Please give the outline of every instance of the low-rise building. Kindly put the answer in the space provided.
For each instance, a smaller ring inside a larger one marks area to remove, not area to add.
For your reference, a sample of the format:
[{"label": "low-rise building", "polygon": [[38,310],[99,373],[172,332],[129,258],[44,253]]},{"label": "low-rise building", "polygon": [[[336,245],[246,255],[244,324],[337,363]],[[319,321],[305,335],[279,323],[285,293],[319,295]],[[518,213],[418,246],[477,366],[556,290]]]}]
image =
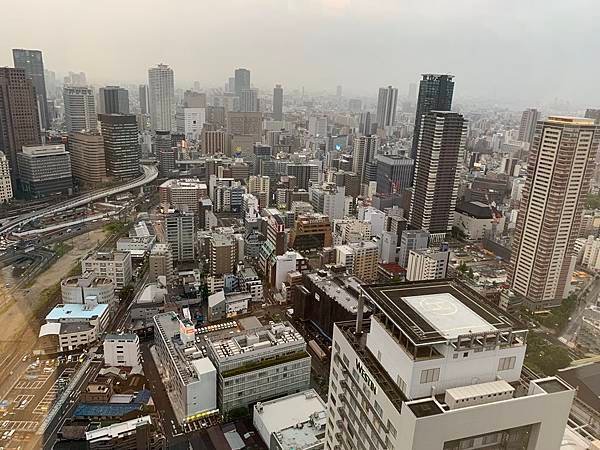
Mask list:
[{"label": "low-rise building", "polygon": [[495,227],[502,231],[504,224],[504,218],[501,213],[490,205],[477,201],[465,202],[457,205],[454,218],[454,225],[465,234],[466,239],[474,241],[481,241],[485,236],[489,232]]},{"label": "low-rise building", "polygon": [[411,281],[430,280],[446,278],[448,264],[449,262],[450,253],[447,249],[439,250],[431,248],[426,249],[410,250],[409,255],[408,263],[406,271],[406,280]]},{"label": "low-rise building", "polygon": [[139,337],[135,334],[108,334],[104,339],[103,347],[104,353],[104,361],[107,366],[116,366],[135,367],[140,365],[141,357],[139,342]]},{"label": "low-rise building", "polygon": [[164,277],[168,286],[173,282],[175,277],[174,275],[173,256],[169,244],[161,243],[155,243],[150,251],[149,260],[149,282],[156,282],[159,277]]},{"label": "low-rise building", "polygon": [[253,412],[253,424],[261,437],[270,450],[282,450],[286,449],[305,450],[315,450],[324,447],[325,430],[327,418],[327,408],[325,403],[313,388],[306,391],[265,402],[259,402],[254,405]]},{"label": "low-rise building", "polygon": [[117,251],[130,253],[132,258],[142,259],[149,253],[156,240],[156,236],[152,235],[146,236],[124,237],[118,239],[116,246]]},{"label": "low-rise building", "polygon": [[227,294],[222,290],[213,294],[208,297],[208,321],[214,321],[226,318],[232,318],[238,315],[248,313],[248,305],[252,298],[250,294],[237,292]]},{"label": "low-rise building", "polygon": [[342,245],[336,247],[336,252],[337,264],[344,266],[348,273],[355,276],[366,283],[374,282],[377,278],[378,258],[379,247],[375,242],[369,241],[366,242],[362,241],[357,243]]},{"label": "low-rise building", "polygon": [[123,252],[96,252],[88,255],[81,261],[82,269],[82,273],[89,272],[93,272],[99,276],[108,277],[114,281],[116,290],[119,290],[130,284],[132,277],[132,273],[131,254]]},{"label": "low-rise building", "polygon": [[85,432],[85,438],[87,442],[87,448],[90,450],[123,450],[134,449],[157,450],[164,450],[167,444],[164,436],[153,422],[151,416],[146,415],[142,417],[98,428]]},{"label": "low-rise building", "polygon": [[114,292],[115,288],[112,278],[104,276],[100,276],[93,272],[84,272],[81,276],[67,278],[61,281],[61,291],[63,303],[68,304],[83,304],[92,302],[111,305],[115,301],[115,296]]}]

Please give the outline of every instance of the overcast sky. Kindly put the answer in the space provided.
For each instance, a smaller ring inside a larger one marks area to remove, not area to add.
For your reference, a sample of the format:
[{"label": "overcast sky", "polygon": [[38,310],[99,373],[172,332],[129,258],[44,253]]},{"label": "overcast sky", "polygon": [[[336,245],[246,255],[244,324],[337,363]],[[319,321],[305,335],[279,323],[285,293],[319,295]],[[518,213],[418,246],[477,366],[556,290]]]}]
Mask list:
[{"label": "overcast sky", "polygon": [[0,66],[12,65],[11,47],[34,48],[43,50],[46,68],[57,72],[84,71],[92,82],[145,82],[148,67],[163,61],[174,69],[177,87],[188,88],[196,79],[204,86],[222,86],[237,66],[251,69],[253,86],[266,89],[279,82],[287,89],[331,90],[341,83],[346,95],[375,95],[377,87],[390,84],[399,87],[401,95],[406,93],[409,82],[418,80],[421,72],[448,72],[456,75],[456,94],[458,98],[478,98],[537,105],[559,98],[584,106],[600,106],[599,72],[600,60],[600,0],[47,0],[7,1],[0,15]]}]

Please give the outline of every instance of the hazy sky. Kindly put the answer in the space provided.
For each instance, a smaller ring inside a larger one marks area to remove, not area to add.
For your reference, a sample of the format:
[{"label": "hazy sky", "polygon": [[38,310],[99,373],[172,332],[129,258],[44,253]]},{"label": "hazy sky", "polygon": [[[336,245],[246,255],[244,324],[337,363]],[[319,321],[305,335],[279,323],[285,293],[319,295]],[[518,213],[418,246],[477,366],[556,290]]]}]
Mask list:
[{"label": "hazy sky", "polygon": [[235,67],[248,67],[252,73],[252,83],[259,88],[269,88],[277,82],[286,88],[327,89],[334,93],[336,85],[342,84],[345,94],[375,95],[377,87],[392,84],[405,94],[409,82],[418,80],[421,72],[447,72],[456,74],[456,97],[509,100],[534,106],[558,97],[581,105],[600,106],[598,83],[600,64],[600,0],[113,0],[2,0],[7,2],[0,15],[0,65],[12,65],[11,47],[43,49],[46,68],[59,72],[84,71],[92,82],[144,82],[149,67],[163,61],[174,69],[177,87],[188,88],[195,79],[203,86],[222,86]]}]

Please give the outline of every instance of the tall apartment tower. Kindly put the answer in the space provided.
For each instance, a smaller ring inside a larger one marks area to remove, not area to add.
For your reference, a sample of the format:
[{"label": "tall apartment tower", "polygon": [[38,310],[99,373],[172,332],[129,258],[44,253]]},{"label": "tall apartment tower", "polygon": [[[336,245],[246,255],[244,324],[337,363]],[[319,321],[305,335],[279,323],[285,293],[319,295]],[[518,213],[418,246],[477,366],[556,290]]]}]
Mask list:
[{"label": "tall apartment tower", "polygon": [[168,65],[160,64],[158,66],[150,68],[148,72],[149,82],[149,102],[151,121],[153,131],[175,131],[175,109],[174,86],[174,78],[173,71]]},{"label": "tall apartment tower", "polygon": [[92,131],[97,129],[97,117],[95,101],[93,90],[89,87],[69,86],[65,86],[63,90],[65,121],[66,127],[68,132]]},{"label": "tall apartment tower", "polygon": [[[459,185],[459,162],[463,155],[466,139],[467,128],[465,119],[458,113],[443,111],[433,111],[423,115],[420,127],[420,135],[418,141],[413,182],[414,191],[411,199],[409,221],[414,228],[424,230],[441,238],[452,229]],[[433,240],[438,240],[434,235]]]},{"label": "tall apartment tower", "polygon": [[129,114],[129,92],[124,88],[117,86],[107,86],[99,89],[99,113],[106,114]]},{"label": "tall apartment tower", "polygon": [[283,120],[283,89],[281,85],[277,84],[273,91],[273,119],[277,121]]},{"label": "tall apartment tower", "polygon": [[144,84],[140,85],[139,86],[139,96],[140,112],[144,115],[149,114],[150,109],[149,104],[149,97],[148,86]]},{"label": "tall apartment tower", "polygon": [[159,276],[165,276],[167,284],[171,284],[174,280],[173,256],[169,244],[161,243],[157,243],[151,249],[149,257],[149,278],[151,282],[156,282]]},{"label": "tall apartment tower", "polygon": [[391,86],[379,89],[377,108],[377,119],[378,127],[382,129],[393,126],[395,122],[397,103],[398,89]]},{"label": "tall apartment tower", "polygon": [[4,153],[0,150],[0,204],[7,203],[13,198],[13,192],[11,179],[9,162],[7,158]]},{"label": "tall apartment tower", "polygon": [[167,244],[170,244],[174,260],[179,262],[184,261],[193,261],[195,258],[195,240],[196,236],[195,223],[195,218],[194,213],[175,210],[170,210],[165,217],[165,231]]},{"label": "tall apartment tower", "polygon": [[366,174],[367,170],[367,162],[373,161],[379,146],[379,138],[374,135],[372,136],[360,136],[355,138],[353,146],[353,167],[352,171],[358,174],[359,178],[359,182],[361,185],[367,182],[367,178]]},{"label": "tall apartment tower", "polygon": [[13,187],[17,176],[17,154],[21,152],[24,145],[31,145],[41,143],[40,127],[35,90],[32,80],[27,77],[25,70],[4,67],[0,67],[0,148],[7,157],[9,162]]},{"label": "tall apartment tower", "polygon": [[104,145],[107,171],[110,176],[120,179],[132,178],[138,176],[140,172],[140,165],[141,151],[138,139],[137,121],[135,115],[111,114],[101,114],[100,117],[102,136],[104,140]]},{"label": "tall apartment tower", "polygon": [[528,174],[523,192],[514,236],[509,276],[513,291],[526,297],[533,308],[540,308],[557,303],[566,296],[575,262],[574,244],[580,229],[582,214],[595,164],[595,156],[600,142],[600,129],[594,123],[593,119],[551,116],[546,120],[538,122],[528,161]]},{"label": "tall apartment tower", "polygon": [[538,120],[539,120],[540,114],[538,110],[533,108],[530,108],[523,111],[520,124],[518,136],[519,141],[527,142],[531,144],[532,143]]},{"label": "tall apartment tower", "polygon": [[454,86],[453,75],[441,74],[423,74],[420,82],[417,103],[413,141],[411,157],[415,160],[421,127],[422,116],[431,111],[451,111]]},{"label": "tall apartment tower", "polygon": [[250,71],[243,68],[239,68],[235,70],[234,76],[235,80],[234,83],[235,91],[236,95],[241,96],[242,91],[245,90],[250,89],[251,86],[250,81]]},{"label": "tall apartment tower", "polygon": [[38,108],[41,129],[48,129],[50,126],[50,118],[48,110],[47,98],[44,71],[43,57],[41,51],[37,50],[17,49],[12,50],[13,55],[14,67],[25,71],[27,77],[31,79],[35,90]]}]

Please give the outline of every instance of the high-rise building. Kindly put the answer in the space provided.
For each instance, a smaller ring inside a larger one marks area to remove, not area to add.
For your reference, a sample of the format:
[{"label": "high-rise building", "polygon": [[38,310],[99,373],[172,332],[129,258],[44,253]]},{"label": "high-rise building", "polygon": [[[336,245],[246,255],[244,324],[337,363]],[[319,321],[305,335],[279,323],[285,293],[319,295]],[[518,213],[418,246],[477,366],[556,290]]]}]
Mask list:
[{"label": "high-rise building", "polygon": [[41,50],[12,49],[13,59],[15,68],[24,70],[27,77],[31,79],[35,89],[41,129],[49,129],[51,123],[48,108],[43,59]]},{"label": "high-rise building", "polygon": [[273,91],[273,119],[277,121],[283,120],[283,89],[281,85],[277,84]]},{"label": "high-rise building", "polygon": [[199,140],[202,129],[205,122],[205,108],[193,107],[187,107],[183,109],[184,125],[184,132],[186,140],[195,142]]},{"label": "high-rise building", "polygon": [[379,139],[376,135],[370,136],[364,135],[366,136],[359,136],[354,139],[353,148],[353,166],[352,171],[358,174],[360,185],[368,183],[367,174],[367,162],[373,161],[379,147]]},{"label": "high-rise building", "polygon": [[4,67],[0,67],[0,148],[5,154],[9,162],[13,186],[15,186],[18,172],[17,167],[17,154],[21,152],[24,145],[32,145],[41,143],[40,126],[34,85],[32,80],[27,77],[25,70]]},{"label": "high-rise building", "polygon": [[372,122],[371,113],[368,111],[364,112],[362,112],[359,119],[359,133],[363,135],[371,135],[373,130],[372,129]]},{"label": "high-rise building", "polygon": [[523,111],[520,124],[518,136],[518,140],[525,142],[532,143],[538,120],[539,120],[540,114],[538,110],[533,108],[530,108]]},{"label": "high-rise building", "polygon": [[255,112],[259,111],[258,98],[258,89],[243,89],[240,94],[240,112]]},{"label": "high-rise building", "polygon": [[61,194],[71,194],[73,185],[72,180],[71,163],[70,156],[63,144],[51,144],[47,145],[42,145],[24,146],[18,156],[19,179],[20,189],[24,195],[30,198],[39,198]]},{"label": "high-rise building", "polygon": [[143,85],[139,85],[139,97],[140,111],[142,115],[145,115],[150,114],[148,85],[142,84]]},{"label": "high-rise building", "polygon": [[[360,286],[373,310],[370,320],[363,321],[361,314],[356,321],[335,323],[333,334],[325,449],[356,449],[393,448],[397,450],[446,450],[496,448],[514,448],[534,450],[556,449],[561,448],[575,390],[556,377],[529,380],[524,375],[521,379],[528,330],[513,325],[504,313],[462,284],[445,279],[401,284]],[[363,301],[358,302],[358,312],[362,310]]]},{"label": "high-rise building", "polygon": [[175,131],[175,109],[174,86],[174,78],[173,71],[168,65],[160,64],[158,66],[150,68],[148,72],[149,82],[149,102],[151,121],[153,131]]},{"label": "high-rise building", "polygon": [[129,114],[129,92],[124,88],[117,86],[107,86],[99,89],[99,113],[106,114]]},{"label": "high-rise building", "polygon": [[258,200],[261,207],[266,209],[269,205],[270,179],[268,176],[253,176],[255,175],[249,177],[248,182],[248,189],[249,193],[255,195]]},{"label": "high-rise building", "polygon": [[171,284],[174,280],[173,256],[169,244],[161,243],[156,243],[151,249],[149,257],[149,282],[156,282],[159,276],[164,276],[166,280],[167,284]]},{"label": "high-rise building", "polygon": [[173,259],[178,262],[185,261],[193,261],[195,257],[195,241],[196,237],[195,222],[195,218],[194,213],[175,210],[170,210],[165,216],[165,232],[166,242],[170,245],[173,255]]},{"label": "high-rise building", "polygon": [[415,120],[415,124],[411,157],[415,160],[421,127],[421,123],[423,115],[432,111],[451,111],[454,86],[453,75],[441,74],[423,74],[420,83]]},{"label": "high-rise building", "polygon": [[4,153],[0,150],[0,204],[6,203],[10,201],[13,197],[13,192],[11,178],[9,161]]},{"label": "high-rise building", "polygon": [[374,242],[370,241],[363,241],[356,243],[352,243],[335,247],[336,251],[336,263],[346,267],[347,272],[361,280],[364,283],[370,283],[377,280],[378,255],[379,251],[378,245]]},{"label": "high-rise building", "polygon": [[419,230],[403,230],[401,234],[398,258],[399,256],[398,264],[405,269],[407,267],[410,251],[415,250],[426,249],[428,248],[430,235],[427,231]]},{"label": "high-rise building", "polygon": [[69,86],[64,86],[63,93],[65,121],[66,128],[68,132],[92,131],[97,130],[97,117],[95,101],[93,90],[89,87]]},{"label": "high-rise building", "polygon": [[530,305],[535,309],[560,302],[568,293],[575,260],[574,244],[579,232],[583,209],[585,205],[600,139],[600,130],[591,119],[550,116],[547,120],[538,122],[528,161],[528,174],[523,192],[514,236],[509,277],[513,291],[527,298]]},{"label": "high-rise building", "polygon": [[234,74],[235,78],[234,83],[235,92],[237,96],[241,96],[242,91],[245,90],[250,89],[251,85],[250,80],[250,71],[246,69],[242,68],[236,69]]},{"label": "high-rise building", "polygon": [[420,127],[420,134],[417,147],[414,178],[414,191],[411,199],[409,221],[414,228],[424,230],[441,237],[452,230],[459,185],[459,162],[462,157],[465,145],[467,128],[465,119],[459,113],[440,111],[433,111],[423,115]]},{"label": "high-rise building", "polygon": [[221,130],[215,131],[211,131],[203,129],[201,136],[202,142],[201,146],[202,150],[205,155],[211,155],[219,153],[226,154],[230,154],[231,150],[229,144],[229,135],[225,131]]},{"label": "high-rise building", "polygon": [[588,108],[587,110],[586,108],[585,116],[583,117],[587,118],[594,119],[595,123],[600,126],[600,109],[592,109]]},{"label": "high-rise building", "polygon": [[328,133],[328,120],[327,116],[322,115],[320,116],[312,116],[309,118],[308,127],[309,134],[316,137],[323,137],[321,138],[327,137]]},{"label": "high-rise building", "polygon": [[212,234],[209,241],[209,267],[210,275],[214,276],[219,275],[229,274],[234,272],[237,262],[237,246],[231,234],[213,233]]},{"label": "high-rise building", "polygon": [[73,177],[80,181],[80,182],[89,186],[96,186],[100,183],[106,181],[107,176],[104,143],[102,135],[96,131],[90,132],[75,132],[70,134],[68,143],[70,152]]},{"label": "high-rise building", "polygon": [[190,90],[185,90],[184,95],[183,104],[185,108],[206,108],[207,104],[207,99],[205,93],[198,92]]},{"label": "high-rise building", "polygon": [[395,123],[397,104],[398,89],[391,86],[379,89],[377,108],[377,118],[378,128],[382,129],[386,129],[393,126]]},{"label": "high-rise building", "polygon": [[376,155],[377,165],[377,192],[387,194],[400,192],[406,188],[410,187],[412,179],[414,160],[406,156],[400,155],[389,155]]},{"label": "high-rise building", "polygon": [[106,168],[109,176],[121,179],[130,178],[138,176],[140,172],[140,165],[141,151],[138,139],[138,135],[137,124],[135,115],[111,114],[101,114],[100,118],[102,135],[104,142],[106,164]]}]

